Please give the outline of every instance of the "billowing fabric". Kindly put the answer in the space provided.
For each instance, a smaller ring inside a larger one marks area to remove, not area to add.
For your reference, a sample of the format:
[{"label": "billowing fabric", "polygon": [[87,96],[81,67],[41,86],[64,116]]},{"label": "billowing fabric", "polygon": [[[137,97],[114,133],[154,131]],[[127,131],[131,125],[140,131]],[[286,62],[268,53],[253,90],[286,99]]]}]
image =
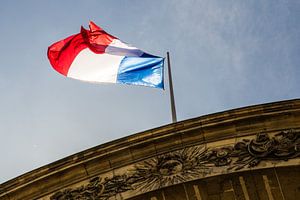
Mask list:
[{"label": "billowing fabric", "polygon": [[112,83],[117,83],[137,85],[148,86],[158,88],[163,88],[163,72],[164,58],[151,55],[144,52],[123,42],[117,38],[109,34],[92,22],[90,22],[89,25],[90,30],[87,30],[82,27],[80,33],[68,37],[51,45],[48,49],[48,58],[53,68],[64,76],[84,81]]}]

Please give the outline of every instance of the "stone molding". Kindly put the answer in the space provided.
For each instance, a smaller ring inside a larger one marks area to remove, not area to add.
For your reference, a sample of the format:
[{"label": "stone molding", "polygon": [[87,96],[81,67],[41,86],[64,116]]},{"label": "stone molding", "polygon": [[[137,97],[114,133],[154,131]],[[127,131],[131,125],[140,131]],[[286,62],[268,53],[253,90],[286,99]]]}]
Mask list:
[{"label": "stone molding", "polygon": [[233,145],[227,145],[217,148],[206,148],[205,145],[199,145],[182,149],[157,156],[135,164],[133,169],[122,174],[104,178],[96,177],[91,180],[88,185],[73,189],[69,188],[58,192],[51,196],[49,200],[96,199],[118,199],[117,195],[131,190],[131,195],[144,193],[163,188],[169,186],[203,178],[208,176],[220,174],[218,168],[222,168],[222,172],[226,171],[228,173],[236,172],[244,168],[250,168],[254,169],[263,161],[267,162],[274,161],[284,162],[290,159],[300,157],[300,132],[292,129],[278,133],[271,137],[265,133],[258,133],[254,139],[243,139]]}]

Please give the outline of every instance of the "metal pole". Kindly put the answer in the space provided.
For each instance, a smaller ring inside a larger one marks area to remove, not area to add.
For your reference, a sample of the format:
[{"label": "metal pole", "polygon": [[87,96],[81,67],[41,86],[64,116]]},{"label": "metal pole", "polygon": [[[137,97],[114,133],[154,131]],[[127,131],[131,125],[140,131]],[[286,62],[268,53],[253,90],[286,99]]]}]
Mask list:
[{"label": "metal pole", "polygon": [[172,115],[172,121],[173,123],[177,122],[176,110],[175,106],[175,102],[173,88],[172,78],[171,71],[170,59],[169,52],[167,52],[168,69],[169,86],[170,96],[171,109]]}]

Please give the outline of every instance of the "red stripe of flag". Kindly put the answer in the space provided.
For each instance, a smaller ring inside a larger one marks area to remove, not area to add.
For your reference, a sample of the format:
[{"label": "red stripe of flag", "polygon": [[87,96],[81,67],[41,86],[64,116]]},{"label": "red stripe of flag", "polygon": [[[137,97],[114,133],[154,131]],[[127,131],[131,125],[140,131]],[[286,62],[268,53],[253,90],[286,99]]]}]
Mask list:
[{"label": "red stripe of flag", "polygon": [[100,54],[104,53],[106,48],[116,37],[113,36],[107,33],[101,28],[92,22],[90,22],[89,26],[90,30],[87,30],[81,27],[81,32],[53,44],[48,48],[47,54],[50,62],[53,68],[60,73],[67,76],[70,67],[75,58],[83,49],[88,48],[95,53]]}]

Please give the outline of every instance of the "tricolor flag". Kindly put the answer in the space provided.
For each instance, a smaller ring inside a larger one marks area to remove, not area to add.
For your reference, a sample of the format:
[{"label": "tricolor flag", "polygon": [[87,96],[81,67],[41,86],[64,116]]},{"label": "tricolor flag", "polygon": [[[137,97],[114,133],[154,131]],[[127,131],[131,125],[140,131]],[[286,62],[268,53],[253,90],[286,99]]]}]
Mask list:
[{"label": "tricolor flag", "polygon": [[89,25],[90,30],[87,30],[82,27],[80,33],[68,37],[51,45],[48,49],[48,58],[53,68],[64,76],[84,81],[110,83],[119,83],[154,87],[159,88],[163,88],[163,70],[164,58],[159,57],[148,54],[138,49],[123,42],[117,38],[107,33],[101,28],[91,21]]}]

